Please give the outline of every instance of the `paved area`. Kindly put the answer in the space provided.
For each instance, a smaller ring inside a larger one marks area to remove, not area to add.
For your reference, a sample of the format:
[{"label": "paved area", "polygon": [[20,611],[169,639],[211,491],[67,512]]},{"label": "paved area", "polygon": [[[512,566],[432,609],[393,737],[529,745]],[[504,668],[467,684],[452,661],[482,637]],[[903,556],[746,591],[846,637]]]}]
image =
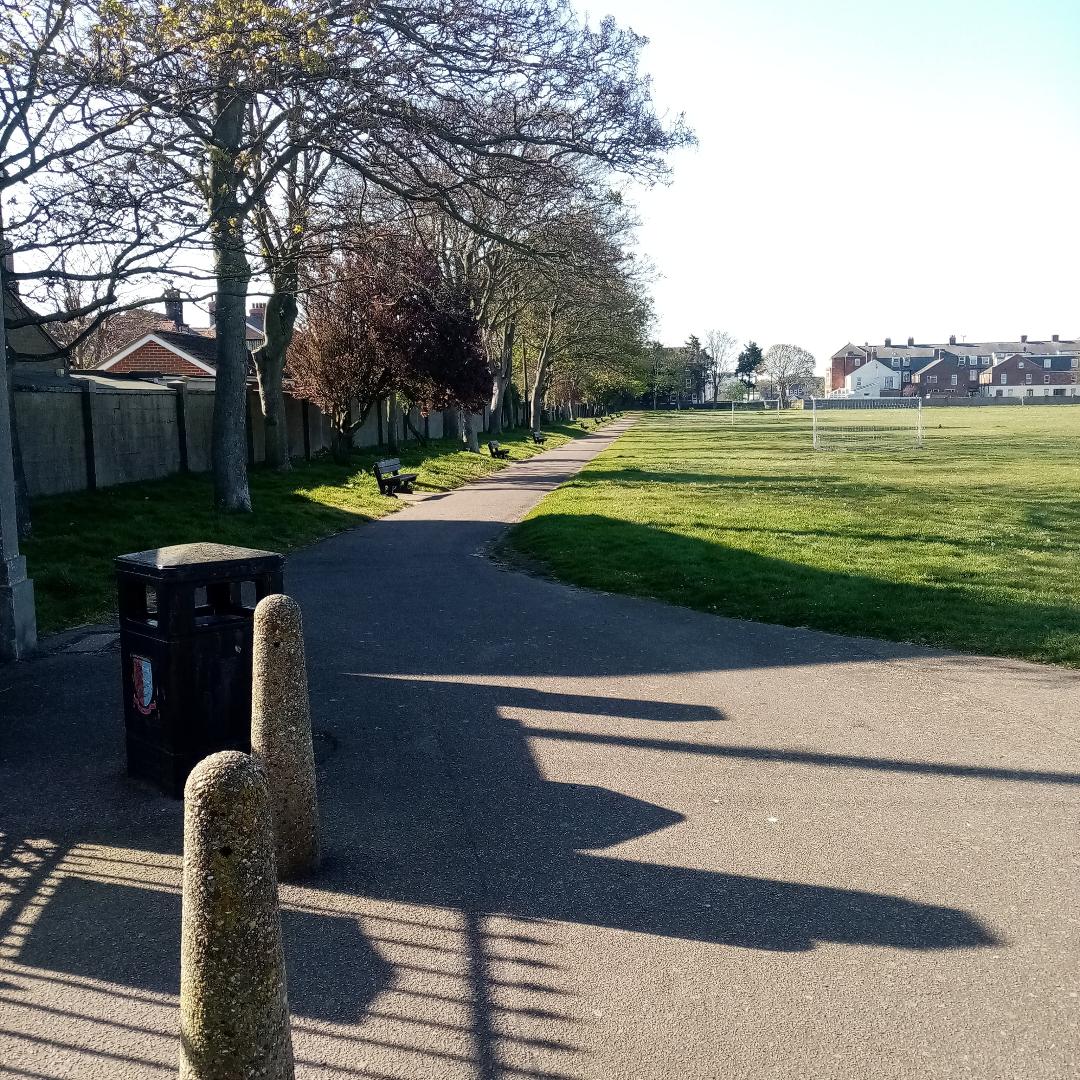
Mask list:
[{"label": "paved area", "polygon": [[[305,608],[327,861],[317,880],[281,889],[300,1077],[333,1080],[686,1080],[690,1078],[1067,1078],[1078,1072],[1080,673],[727,620],[628,598],[591,594],[502,568],[485,551],[510,523],[612,440],[609,430],[319,545],[288,560],[287,586]],[[117,653],[108,634],[0,673],[0,1076],[43,1080],[175,1076],[181,808],[124,778]]]}]

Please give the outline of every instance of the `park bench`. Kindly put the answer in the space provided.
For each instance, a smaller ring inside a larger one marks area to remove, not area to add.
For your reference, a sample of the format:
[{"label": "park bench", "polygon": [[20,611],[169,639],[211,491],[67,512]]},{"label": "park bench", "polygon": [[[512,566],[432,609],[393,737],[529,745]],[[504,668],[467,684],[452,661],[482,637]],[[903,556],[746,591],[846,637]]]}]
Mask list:
[{"label": "park bench", "polygon": [[488,446],[492,458],[503,459],[509,458],[510,454],[509,449],[501,448],[499,441],[489,441]]},{"label": "park bench", "polygon": [[534,444],[543,445],[546,441],[546,435],[538,430],[531,431],[531,433]]},{"label": "park bench", "polygon": [[396,497],[398,491],[412,492],[412,483],[417,479],[417,474],[407,474],[401,472],[401,464],[399,459],[386,459],[377,462],[374,466],[374,472],[381,494],[392,497]]}]

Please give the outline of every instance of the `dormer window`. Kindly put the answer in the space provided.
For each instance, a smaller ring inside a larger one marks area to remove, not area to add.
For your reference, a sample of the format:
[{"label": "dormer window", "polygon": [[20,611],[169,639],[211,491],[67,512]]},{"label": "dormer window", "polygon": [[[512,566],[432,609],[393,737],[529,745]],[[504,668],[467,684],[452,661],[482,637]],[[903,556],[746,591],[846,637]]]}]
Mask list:
[{"label": "dormer window", "polygon": [[959,357],[958,360],[958,366],[962,367],[966,367],[967,361],[965,357]]},{"label": "dormer window", "polygon": [[1044,361],[1044,368],[1050,369],[1052,365],[1052,362],[1050,358],[1046,358]]}]

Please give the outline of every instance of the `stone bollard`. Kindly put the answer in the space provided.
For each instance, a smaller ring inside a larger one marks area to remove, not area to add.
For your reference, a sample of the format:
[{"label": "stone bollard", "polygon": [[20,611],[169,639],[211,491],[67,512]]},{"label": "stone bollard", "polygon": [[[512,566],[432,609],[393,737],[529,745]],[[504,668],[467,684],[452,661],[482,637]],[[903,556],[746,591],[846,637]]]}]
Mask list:
[{"label": "stone bollard", "polygon": [[254,758],[236,751],[225,751],[201,760],[186,781],[181,948],[181,1080],[294,1080],[295,1074],[285,976],[269,805],[264,770]]},{"label": "stone bollard", "polygon": [[260,758],[266,770],[271,804],[279,878],[285,881],[316,871],[320,860],[317,799],[302,622],[299,605],[287,595],[275,594],[262,599],[255,609],[254,624],[252,700],[252,752]]}]

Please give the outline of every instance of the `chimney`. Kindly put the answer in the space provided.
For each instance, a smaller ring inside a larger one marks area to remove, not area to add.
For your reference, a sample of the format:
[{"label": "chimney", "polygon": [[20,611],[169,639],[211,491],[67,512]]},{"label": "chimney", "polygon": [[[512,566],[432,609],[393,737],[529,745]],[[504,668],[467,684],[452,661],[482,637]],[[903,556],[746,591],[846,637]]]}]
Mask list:
[{"label": "chimney", "polygon": [[178,331],[183,327],[183,304],[178,290],[173,287],[165,291],[165,312],[166,318],[172,321],[175,325]]},{"label": "chimney", "polygon": [[891,339],[890,337],[886,337],[884,343],[886,347],[891,347]]},{"label": "chimney", "polygon": [[265,322],[266,302],[253,302],[250,307],[248,319],[248,322],[261,332],[265,331]]},{"label": "chimney", "polygon": [[[14,264],[13,245],[11,241],[4,239],[2,249],[2,264],[4,273],[10,275],[14,275]],[[18,282],[12,279],[6,282],[6,287],[16,294],[18,294]]]},{"label": "chimney", "polygon": [[207,309],[209,314],[211,327],[216,327],[217,320],[216,313],[216,297],[213,297],[208,300]]},{"label": "chimney", "polygon": [[1052,337],[1052,341],[1055,342],[1059,342],[1060,339],[1059,334],[1053,334]]},{"label": "chimney", "polygon": [[1021,343],[1027,343],[1028,339],[1028,335],[1024,334],[1025,335],[1021,335],[1020,339]]},{"label": "chimney", "polygon": [[910,348],[910,346],[914,346],[914,338],[909,336],[907,340],[907,344]]},{"label": "chimney", "polygon": [[950,335],[949,339],[949,343],[951,346],[955,346],[957,340],[955,335]]}]

